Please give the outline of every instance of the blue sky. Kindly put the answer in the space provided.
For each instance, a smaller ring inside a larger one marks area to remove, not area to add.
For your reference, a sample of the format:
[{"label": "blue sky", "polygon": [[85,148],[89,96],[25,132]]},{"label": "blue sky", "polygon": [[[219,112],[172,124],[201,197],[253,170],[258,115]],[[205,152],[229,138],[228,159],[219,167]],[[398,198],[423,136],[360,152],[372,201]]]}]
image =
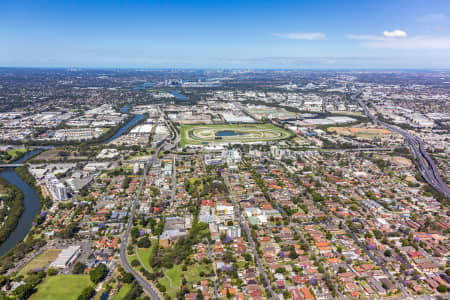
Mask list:
[{"label": "blue sky", "polygon": [[450,68],[450,0],[434,0],[322,1],[176,1],[117,1],[113,0],[97,1],[85,1],[1,0],[0,5],[0,66],[101,67],[132,67],[237,68]]}]

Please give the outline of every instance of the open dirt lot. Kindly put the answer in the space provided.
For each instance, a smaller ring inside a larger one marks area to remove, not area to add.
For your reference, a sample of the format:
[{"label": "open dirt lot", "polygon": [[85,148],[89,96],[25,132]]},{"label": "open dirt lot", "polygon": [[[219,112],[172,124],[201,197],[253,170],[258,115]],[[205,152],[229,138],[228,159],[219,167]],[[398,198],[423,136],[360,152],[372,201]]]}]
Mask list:
[{"label": "open dirt lot", "polygon": [[398,156],[393,156],[391,159],[392,163],[393,163],[397,165],[409,167],[413,165],[413,164],[410,159],[404,157]]},{"label": "open dirt lot", "polygon": [[69,160],[67,161],[74,160],[86,160],[89,158],[85,156],[74,155],[74,153],[68,150],[58,149],[51,149],[40,153],[31,160],[34,161],[43,161],[41,160],[50,161],[60,161]]},{"label": "open dirt lot", "polygon": [[43,268],[47,266],[48,264],[56,259],[61,251],[60,249],[50,249],[46,250],[37,256],[28,263],[20,270],[19,274],[27,274],[27,272],[31,271],[38,268]]},{"label": "open dirt lot", "polygon": [[378,136],[391,134],[390,130],[385,129],[371,128],[367,128],[347,127],[330,127],[329,129],[328,127],[328,132],[335,132],[338,134],[343,135],[364,136]]}]

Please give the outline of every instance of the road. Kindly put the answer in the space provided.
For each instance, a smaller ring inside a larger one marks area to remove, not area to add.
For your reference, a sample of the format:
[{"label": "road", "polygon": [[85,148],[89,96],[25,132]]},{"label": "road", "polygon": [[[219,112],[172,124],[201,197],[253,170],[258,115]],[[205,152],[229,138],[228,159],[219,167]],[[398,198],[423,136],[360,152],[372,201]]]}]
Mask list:
[{"label": "road", "polygon": [[223,176],[226,185],[228,189],[231,200],[234,208],[235,216],[240,226],[246,233],[249,244],[251,247],[259,272],[264,278],[265,284],[267,288],[271,294],[271,299],[278,299],[277,294],[273,290],[269,279],[262,262],[258,254],[255,243],[252,236],[250,231],[244,219],[242,214],[238,203],[236,202],[235,197],[228,179],[227,176]]},{"label": "road", "polygon": [[410,294],[402,284],[397,281],[394,277],[379,259],[369,251],[365,245],[359,240],[355,233],[346,226],[344,225],[343,227],[346,232],[351,235],[353,239],[366,254],[379,266],[386,276],[390,278],[390,279],[402,292],[403,296],[406,296]]},{"label": "road", "polygon": [[396,147],[386,148],[378,147],[374,147],[372,148],[359,148],[339,149],[321,149],[317,151],[322,152],[363,152],[382,151],[393,151],[396,149],[403,149],[403,147]]},{"label": "road", "polygon": [[33,259],[43,252],[49,248],[48,244],[43,247],[29,256],[19,261],[17,265],[16,264],[14,268],[8,270],[6,274],[8,276],[14,273],[19,271],[19,270]]},{"label": "road", "polygon": [[166,125],[171,131],[172,133],[171,141],[168,143],[167,144],[165,148],[167,150],[172,150],[176,149],[180,141],[180,137],[178,132],[176,128],[170,119],[165,112],[165,111],[160,112],[163,114]]},{"label": "road", "polygon": [[140,181],[138,190],[134,202],[133,200],[131,211],[128,220],[127,226],[122,238],[120,250],[120,257],[121,263],[125,270],[133,275],[138,283],[139,283],[147,294],[153,299],[161,299],[157,291],[154,287],[152,283],[148,281],[144,278],[136,270],[132,268],[127,259],[126,250],[128,243],[130,233],[133,223],[133,221],[136,210],[145,182],[145,178],[147,174],[149,169],[158,156],[162,146],[165,143],[162,143],[156,150],[152,158],[148,160],[145,164],[143,175],[140,177]]},{"label": "road", "polygon": [[[217,279],[215,264],[213,264],[213,268],[215,276],[214,277],[212,281],[213,281],[214,297],[214,299],[220,299],[218,292]],[[212,262],[213,260],[213,259],[210,242],[208,241],[207,241],[208,257]]]},{"label": "road", "polygon": [[176,204],[176,198],[177,182],[177,178],[176,173],[177,175],[176,160],[176,155],[174,155],[173,160],[172,172],[171,189],[171,206],[175,206]]},{"label": "road", "polygon": [[436,190],[444,195],[448,199],[450,199],[450,190],[447,184],[443,181],[433,160],[429,154],[425,151],[424,142],[417,137],[410,134],[404,130],[387,123],[383,122],[379,120],[374,116],[371,113],[367,107],[357,96],[353,96],[352,99],[357,102],[363,109],[365,113],[373,122],[386,128],[403,136],[406,142],[409,144],[418,164],[418,168],[421,174],[428,184]]}]

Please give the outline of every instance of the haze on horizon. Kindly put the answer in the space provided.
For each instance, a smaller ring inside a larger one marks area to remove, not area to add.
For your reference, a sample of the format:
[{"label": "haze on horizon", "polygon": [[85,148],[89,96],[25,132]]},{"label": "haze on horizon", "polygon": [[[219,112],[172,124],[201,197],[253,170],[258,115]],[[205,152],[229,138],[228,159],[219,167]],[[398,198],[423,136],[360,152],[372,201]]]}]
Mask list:
[{"label": "haze on horizon", "polygon": [[0,66],[27,67],[128,67],[151,68],[316,68],[321,69],[350,68],[450,68],[450,2],[445,0],[429,1],[388,1],[247,1],[243,3],[239,1],[151,1],[81,1],[5,0],[0,3]]}]

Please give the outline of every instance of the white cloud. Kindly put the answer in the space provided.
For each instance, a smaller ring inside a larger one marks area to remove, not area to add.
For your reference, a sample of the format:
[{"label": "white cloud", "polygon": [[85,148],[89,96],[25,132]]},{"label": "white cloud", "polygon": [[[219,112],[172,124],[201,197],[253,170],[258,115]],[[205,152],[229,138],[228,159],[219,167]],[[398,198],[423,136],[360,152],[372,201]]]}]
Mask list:
[{"label": "white cloud", "polygon": [[361,45],[365,47],[372,48],[404,49],[450,49],[450,36],[413,36],[409,37],[406,32],[399,30],[395,30],[391,32],[385,31],[382,36],[372,35],[361,35],[349,34],[345,37],[349,39],[358,40],[362,41]]},{"label": "white cloud", "polygon": [[320,32],[304,33],[299,33],[293,32],[291,33],[278,33],[272,34],[275,36],[286,39],[299,40],[322,40],[326,39],[326,35],[325,34]]},{"label": "white cloud", "polygon": [[415,37],[400,39],[371,40],[362,43],[363,46],[373,48],[379,48],[402,49],[450,49],[450,37],[442,36],[444,37],[415,36]]},{"label": "white cloud", "polygon": [[431,14],[423,16],[418,18],[417,21],[425,23],[436,23],[444,21],[447,18],[445,14],[441,13],[434,13],[436,14]]},{"label": "white cloud", "polygon": [[402,30],[395,30],[393,31],[385,31],[384,30],[383,35],[367,35],[349,34],[345,36],[349,39],[358,40],[383,41],[387,39],[401,38],[405,38],[408,36],[406,32]]},{"label": "white cloud", "polygon": [[392,31],[385,31],[383,32],[383,36],[387,38],[404,38],[408,36],[406,32],[402,30],[394,30]]}]

